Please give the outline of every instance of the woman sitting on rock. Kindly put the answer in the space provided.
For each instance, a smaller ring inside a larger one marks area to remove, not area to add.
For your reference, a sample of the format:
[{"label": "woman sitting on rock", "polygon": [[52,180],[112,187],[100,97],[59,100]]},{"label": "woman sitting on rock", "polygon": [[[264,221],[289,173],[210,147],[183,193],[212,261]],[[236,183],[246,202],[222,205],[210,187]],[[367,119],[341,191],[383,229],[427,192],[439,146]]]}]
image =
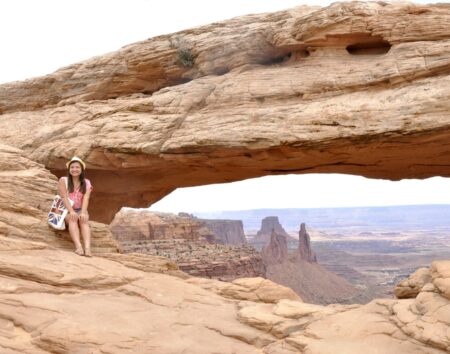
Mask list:
[{"label": "woman sitting on rock", "polygon": [[[88,257],[92,256],[90,248],[91,237],[89,223],[88,207],[90,195],[93,188],[90,181],[84,177],[84,172],[86,167],[84,162],[79,157],[74,157],[66,164],[68,171],[67,177],[61,177],[58,186],[59,192],[69,212],[65,220],[68,225],[69,232],[75,246],[75,253],[79,255],[84,255]],[[84,243],[84,252],[80,240],[80,230]],[[68,199],[69,198],[74,202],[72,207]]]}]

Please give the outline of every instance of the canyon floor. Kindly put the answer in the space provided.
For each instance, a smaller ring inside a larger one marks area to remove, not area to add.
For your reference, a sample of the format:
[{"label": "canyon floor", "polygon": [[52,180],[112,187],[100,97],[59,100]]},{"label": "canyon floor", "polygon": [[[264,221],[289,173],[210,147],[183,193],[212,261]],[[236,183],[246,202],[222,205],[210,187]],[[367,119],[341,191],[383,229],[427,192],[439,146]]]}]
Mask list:
[{"label": "canyon floor", "polygon": [[407,277],[418,268],[423,267],[435,260],[450,258],[450,228],[438,227],[437,228],[414,230],[402,230],[382,229],[370,231],[364,231],[360,229],[349,230],[345,231],[341,230],[326,237],[320,236],[313,240],[313,246],[318,255],[319,262],[327,268],[340,275],[367,291],[370,297],[393,297],[393,285]]}]

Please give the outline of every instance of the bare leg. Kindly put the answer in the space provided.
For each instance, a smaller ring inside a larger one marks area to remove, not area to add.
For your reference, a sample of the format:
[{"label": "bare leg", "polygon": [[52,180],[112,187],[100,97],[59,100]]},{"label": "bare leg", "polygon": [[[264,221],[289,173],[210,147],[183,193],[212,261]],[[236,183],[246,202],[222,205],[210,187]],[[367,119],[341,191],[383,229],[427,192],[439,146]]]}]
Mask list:
[{"label": "bare leg", "polygon": [[83,255],[83,249],[80,240],[80,232],[77,221],[71,221],[66,218],[66,223],[68,223],[68,225],[69,233],[71,237],[76,249],[75,252],[79,255]]},{"label": "bare leg", "polygon": [[90,257],[92,256],[90,248],[91,244],[91,235],[89,223],[88,221],[86,222],[80,220],[80,225],[82,237],[83,239],[85,252],[83,253],[87,256]]}]

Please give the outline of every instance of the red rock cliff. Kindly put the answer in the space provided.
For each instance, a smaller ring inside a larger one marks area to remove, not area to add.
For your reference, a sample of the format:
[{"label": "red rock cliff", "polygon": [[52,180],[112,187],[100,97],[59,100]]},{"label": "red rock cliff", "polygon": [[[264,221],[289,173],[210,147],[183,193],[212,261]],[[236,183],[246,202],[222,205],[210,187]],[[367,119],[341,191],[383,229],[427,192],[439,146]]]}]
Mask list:
[{"label": "red rock cliff", "polygon": [[221,244],[221,239],[208,228],[205,221],[194,218],[186,214],[179,216],[172,214],[129,209],[123,209],[115,218],[110,226],[113,235],[119,241],[124,252],[136,252],[167,257],[178,265],[180,269],[192,275],[225,280],[231,280],[242,277],[265,276],[265,268],[260,254],[250,247],[245,245],[227,245]]},{"label": "red rock cliff", "polygon": [[218,238],[219,242],[224,244],[237,245],[242,245],[247,244],[247,241],[244,232],[243,224],[241,220],[218,220],[198,219],[203,222],[206,227]]}]

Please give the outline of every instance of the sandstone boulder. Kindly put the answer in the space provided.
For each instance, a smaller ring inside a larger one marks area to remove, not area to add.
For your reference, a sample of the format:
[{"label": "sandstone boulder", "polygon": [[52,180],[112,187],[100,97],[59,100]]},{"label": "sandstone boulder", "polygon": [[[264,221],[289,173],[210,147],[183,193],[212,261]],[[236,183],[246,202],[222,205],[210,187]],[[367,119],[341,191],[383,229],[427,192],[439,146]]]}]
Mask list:
[{"label": "sandstone boulder", "polygon": [[[407,300],[398,303],[392,306],[393,319],[396,324],[404,333],[420,342],[425,343],[432,347],[437,348],[448,352],[450,349],[450,335],[449,331],[450,325],[450,300],[437,287],[425,285],[415,299]],[[448,261],[439,261],[433,262],[434,268],[448,269]],[[439,279],[438,283],[443,282],[448,282],[449,274],[445,275],[445,271],[436,279]]]},{"label": "sandstone boulder", "polygon": [[397,298],[415,298],[425,285],[431,282],[431,277],[429,268],[418,268],[412,275],[406,279],[397,284],[394,290],[394,293]]},{"label": "sandstone boulder", "polygon": [[450,259],[445,261],[436,261],[432,263],[430,270],[430,274],[432,278],[432,283],[436,288],[439,294],[448,299],[450,299]]},{"label": "sandstone boulder", "polygon": [[275,303],[283,299],[288,299],[298,301],[302,301],[301,298],[290,289],[266,279],[257,277],[259,278],[239,278],[230,283],[213,280],[194,278],[189,279],[190,283],[199,285],[204,288],[212,291],[225,297],[240,300],[258,301],[265,303]]}]

